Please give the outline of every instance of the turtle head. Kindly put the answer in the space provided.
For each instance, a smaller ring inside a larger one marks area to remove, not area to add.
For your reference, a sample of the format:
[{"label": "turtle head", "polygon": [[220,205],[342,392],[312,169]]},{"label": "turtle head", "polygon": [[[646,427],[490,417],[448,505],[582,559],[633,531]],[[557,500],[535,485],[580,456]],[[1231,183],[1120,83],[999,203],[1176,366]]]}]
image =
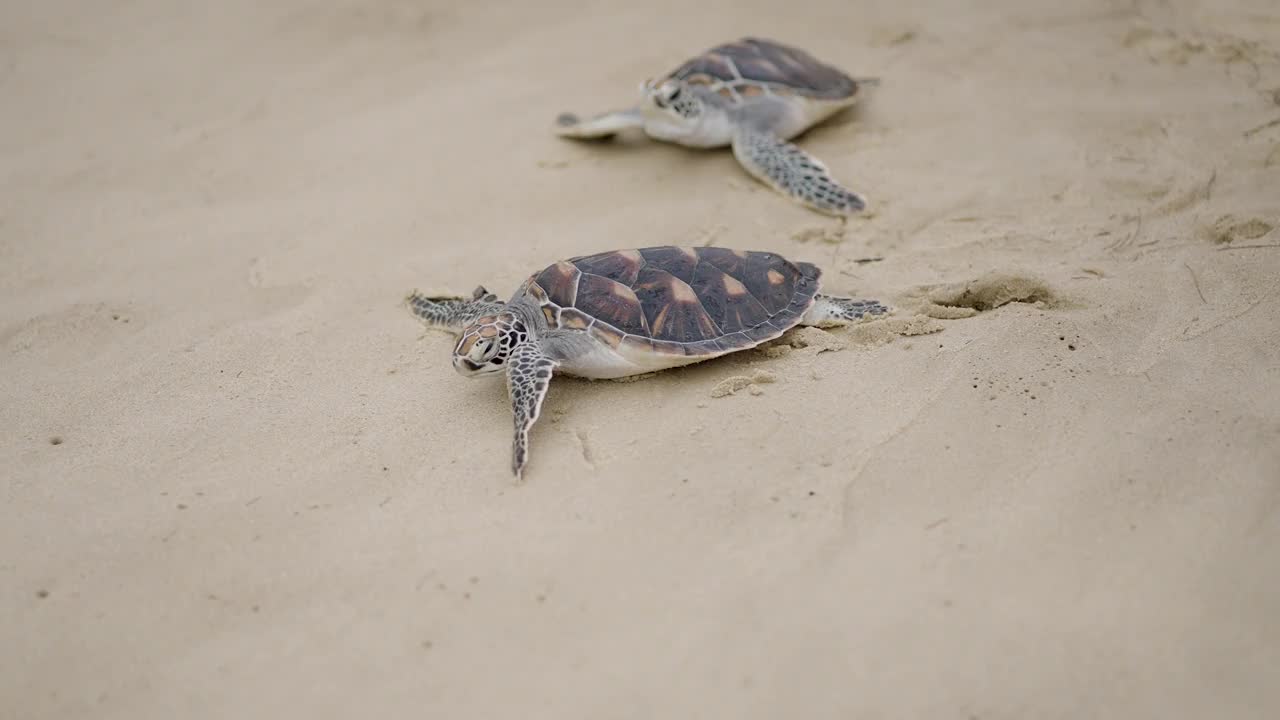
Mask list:
[{"label": "turtle head", "polygon": [[529,336],[524,324],[515,314],[507,311],[479,317],[466,326],[454,350],[453,363],[456,371],[465,376],[474,377],[504,371],[511,351],[519,344],[527,341]]},{"label": "turtle head", "polygon": [[642,104],[642,111],[646,118],[646,128],[651,131],[655,129],[660,137],[674,140],[697,132],[706,110],[706,103],[697,90],[684,81],[669,78],[660,82],[646,81],[641,88],[645,100]]}]

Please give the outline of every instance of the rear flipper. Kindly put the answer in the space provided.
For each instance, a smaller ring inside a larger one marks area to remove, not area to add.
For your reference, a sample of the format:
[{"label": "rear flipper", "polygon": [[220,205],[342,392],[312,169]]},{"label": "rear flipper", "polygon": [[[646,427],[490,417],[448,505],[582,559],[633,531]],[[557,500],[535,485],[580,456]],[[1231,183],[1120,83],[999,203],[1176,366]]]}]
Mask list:
[{"label": "rear flipper", "polygon": [[831,327],[845,325],[866,318],[889,313],[889,308],[875,300],[865,300],[828,296],[820,294],[815,297],[815,301],[801,321],[801,325],[821,327]]},{"label": "rear flipper", "polygon": [[741,131],[733,139],[733,151],[742,166],[751,174],[780,193],[816,211],[835,216],[846,216],[862,211],[866,205],[865,198],[844,187],[832,177],[824,163],[793,144],[767,132]]},{"label": "rear flipper", "polygon": [[642,127],[644,123],[639,110],[633,109],[603,113],[584,120],[571,113],[563,113],[556,118],[556,132],[559,136],[580,139],[606,139],[625,129]]}]

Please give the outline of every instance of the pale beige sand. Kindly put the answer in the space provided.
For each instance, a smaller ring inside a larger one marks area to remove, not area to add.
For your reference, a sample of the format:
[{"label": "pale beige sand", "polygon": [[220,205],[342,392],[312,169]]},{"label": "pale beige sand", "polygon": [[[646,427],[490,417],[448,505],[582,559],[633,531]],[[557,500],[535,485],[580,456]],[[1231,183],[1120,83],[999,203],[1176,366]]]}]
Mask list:
[{"label": "pale beige sand", "polygon": [[[1274,718],[1280,711],[1280,244],[1280,29],[1275,2],[984,2],[729,2],[498,3],[165,1],[5,3],[0,23],[0,718]],[[511,291],[526,273],[560,257],[619,247],[709,241],[820,262],[831,287],[895,302],[894,322],[825,334],[628,384],[557,381],[535,438],[526,485],[508,476],[510,419],[501,383],[463,382],[448,365],[448,336],[424,332],[397,303],[414,286]],[[564,143],[549,133],[554,116],[627,104],[638,82],[705,46],[749,32],[780,38],[885,85],[863,111],[814,132],[802,142],[874,203],[875,215],[850,222],[840,244],[834,223],[787,203],[747,178],[727,152],[697,153],[635,140],[597,147]],[[713,392],[731,377],[773,379]],[[972,314],[998,295],[1023,301]]]}]

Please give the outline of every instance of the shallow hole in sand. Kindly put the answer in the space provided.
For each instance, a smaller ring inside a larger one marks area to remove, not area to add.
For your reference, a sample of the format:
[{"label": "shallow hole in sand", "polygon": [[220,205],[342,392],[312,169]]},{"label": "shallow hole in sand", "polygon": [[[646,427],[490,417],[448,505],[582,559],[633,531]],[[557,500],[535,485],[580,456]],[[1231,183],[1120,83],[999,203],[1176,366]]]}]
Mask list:
[{"label": "shallow hole in sand", "polygon": [[929,300],[937,306],[971,309],[980,312],[991,310],[1012,302],[1052,304],[1056,296],[1046,283],[1033,277],[1000,273],[993,273],[965,283],[959,283],[935,289],[930,293]]}]

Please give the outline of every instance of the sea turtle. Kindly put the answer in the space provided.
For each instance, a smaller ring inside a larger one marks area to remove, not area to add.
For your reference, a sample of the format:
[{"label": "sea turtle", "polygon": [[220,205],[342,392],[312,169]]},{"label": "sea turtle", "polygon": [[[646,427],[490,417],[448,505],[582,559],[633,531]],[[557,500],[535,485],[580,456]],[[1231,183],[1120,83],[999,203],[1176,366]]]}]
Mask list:
[{"label": "sea turtle", "polygon": [[453,352],[454,369],[469,377],[505,372],[514,414],[513,472],[519,479],[528,457],[528,434],[538,416],[552,376],[556,372],[592,379],[621,378],[694,363],[757,346],[798,325],[835,326],[888,311],[880,302],[819,294],[821,270],[810,263],[790,261],[772,252],[751,252],[713,247],[676,247],[666,246],[605,252],[556,262],[529,277],[506,303],[480,285],[470,298],[427,296],[415,291],[405,298],[410,311],[429,326],[449,329],[460,335]]},{"label": "sea turtle", "polygon": [[563,137],[584,139],[607,138],[626,128],[641,128],[651,138],[698,148],[715,148],[731,145],[736,158],[748,172],[777,191],[816,211],[841,217],[864,210],[865,199],[836,182],[822,162],[787,141],[863,98],[878,79],[855,79],[802,51],[770,40],[747,38],[715,47],[690,60],[659,81],[647,80],[641,87],[642,102],[630,109],[605,113],[584,120],[569,112],[557,117],[556,132]]}]

